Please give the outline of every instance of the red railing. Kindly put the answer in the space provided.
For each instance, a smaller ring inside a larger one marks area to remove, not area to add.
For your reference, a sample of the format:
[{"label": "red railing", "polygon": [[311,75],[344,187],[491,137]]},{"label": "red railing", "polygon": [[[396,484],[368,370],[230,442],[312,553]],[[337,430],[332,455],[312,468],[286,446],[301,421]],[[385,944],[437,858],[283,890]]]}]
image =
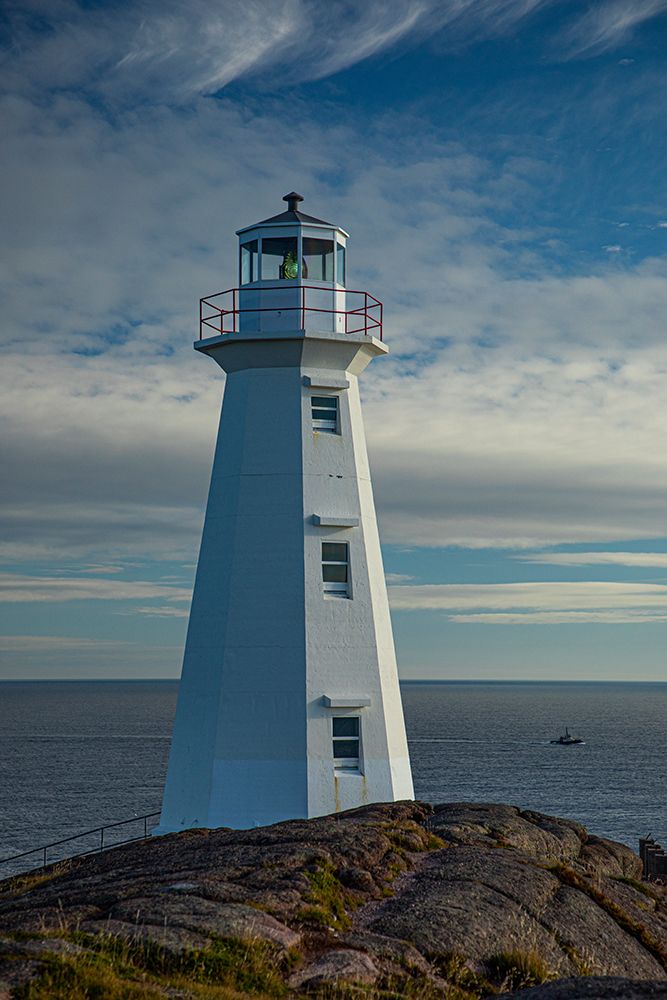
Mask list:
[{"label": "red railing", "polygon": [[[340,327],[334,320],[330,328],[349,335],[360,334],[375,336],[382,340],[383,304],[367,291],[330,289],[312,285],[284,285],[234,288],[202,298],[200,302],[200,339],[243,332],[252,332],[254,316],[258,316],[256,329],[263,328],[258,314],[293,312],[297,314],[295,328],[305,330],[307,314],[327,314],[333,317],[341,317]],[[297,303],[282,305],[275,301],[270,305],[240,305],[244,298],[261,302],[263,292],[283,292],[288,302]],[[326,308],[313,304],[325,296],[331,296],[335,302],[345,303],[345,309]],[[252,314],[253,320],[249,316],[244,324],[243,319],[245,314]]]}]

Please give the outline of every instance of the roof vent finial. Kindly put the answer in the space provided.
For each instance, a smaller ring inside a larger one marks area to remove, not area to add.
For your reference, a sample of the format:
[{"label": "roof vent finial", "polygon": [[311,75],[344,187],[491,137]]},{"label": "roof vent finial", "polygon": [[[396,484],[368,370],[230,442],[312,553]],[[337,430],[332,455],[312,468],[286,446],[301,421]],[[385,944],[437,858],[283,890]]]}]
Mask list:
[{"label": "roof vent finial", "polygon": [[284,196],[282,200],[286,201],[288,205],[288,210],[293,212],[297,211],[297,205],[304,200],[303,196],[293,191],[292,192]]}]

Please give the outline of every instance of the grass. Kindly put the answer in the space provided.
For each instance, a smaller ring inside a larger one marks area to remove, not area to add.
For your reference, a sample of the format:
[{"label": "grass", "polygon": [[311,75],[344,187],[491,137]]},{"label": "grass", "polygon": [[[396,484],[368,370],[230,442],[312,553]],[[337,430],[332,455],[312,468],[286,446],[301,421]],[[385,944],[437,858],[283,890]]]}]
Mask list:
[{"label": "grass", "polygon": [[650,954],[661,964],[663,968],[667,969],[667,954],[659,941],[652,936],[645,928],[630,917],[621,906],[568,866],[559,862],[549,868],[562,882],[585,893],[613,918],[620,927],[637,939]]},{"label": "grass", "polygon": [[613,880],[620,882],[629,886],[655,902],[660,902],[662,898],[659,893],[652,889],[645,883],[631,877],[625,876],[612,876]]},{"label": "grass", "polygon": [[496,985],[499,991],[518,990],[538,985],[554,977],[547,963],[534,951],[524,951],[516,949],[497,953],[487,960],[486,964],[490,978]]},{"label": "grass", "polygon": [[36,887],[52,880],[69,869],[70,865],[70,859],[66,859],[60,862],[56,862],[45,869],[41,868],[11,877],[0,883],[0,898],[15,898]]},{"label": "grass", "polygon": [[443,954],[435,954],[430,956],[431,963],[437,970],[439,975],[450,984],[450,991],[447,995],[448,1000],[469,1000],[492,994],[494,989],[488,980],[474,972],[469,966],[466,956],[457,952],[450,952]]},{"label": "grass", "polygon": [[234,939],[211,939],[211,947],[174,954],[152,944],[124,942],[112,936],[97,936],[75,933],[71,938],[89,949],[78,956],[48,956],[44,961],[42,973],[38,978],[14,991],[16,1000],[158,1000],[179,989],[184,996],[225,1000],[248,995],[265,998],[279,998],[285,996],[286,988],[280,972],[289,970],[295,958],[290,954],[283,956],[265,942],[244,942]]},{"label": "grass", "polygon": [[331,927],[339,931],[349,929],[351,921],[346,909],[355,907],[356,900],[344,889],[336,875],[333,865],[328,861],[320,861],[315,870],[306,873],[310,883],[310,889],[306,898],[307,905],[298,912],[297,917],[301,922],[314,924],[320,927]]}]

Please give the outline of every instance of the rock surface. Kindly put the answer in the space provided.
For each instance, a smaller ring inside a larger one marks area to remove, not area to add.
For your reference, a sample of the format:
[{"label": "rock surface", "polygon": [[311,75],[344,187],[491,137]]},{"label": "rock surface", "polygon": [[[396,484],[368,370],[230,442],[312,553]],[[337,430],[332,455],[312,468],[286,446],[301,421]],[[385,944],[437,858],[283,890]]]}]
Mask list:
[{"label": "rock surface", "polygon": [[284,823],[248,831],[196,830],[132,844],[0,884],[0,998],[32,979],[31,997],[67,997],[67,983],[93,980],[98,996],[114,995],[111,984],[121,956],[125,973],[143,992],[116,994],[135,997],[196,996],[206,982],[209,997],[217,988],[264,996],[332,995],[346,984],[360,995],[407,994],[463,1000],[499,994],[549,1000],[600,997],[667,997],[667,898],[663,889],[641,883],[640,859],[627,847],[591,835],[577,823],[501,805],[451,804],[433,807],[411,802],[368,806],[333,817]]}]

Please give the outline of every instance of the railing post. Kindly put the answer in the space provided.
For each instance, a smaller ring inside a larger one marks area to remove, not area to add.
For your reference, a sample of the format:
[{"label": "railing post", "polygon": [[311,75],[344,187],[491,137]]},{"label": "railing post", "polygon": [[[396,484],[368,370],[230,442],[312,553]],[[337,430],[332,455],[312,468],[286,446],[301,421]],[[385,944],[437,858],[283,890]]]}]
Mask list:
[{"label": "railing post", "polygon": [[233,332],[236,333],[237,331],[237,290],[235,287],[233,290]]},{"label": "railing post", "polygon": [[383,341],[383,306],[382,302],[379,303],[380,323],[380,340]]},{"label": "railing post", "polygon": [[45,846],[43,850],[43,867],[47,867],[47,847]]},{"label": "railing post", "polygon": [[203,300],[204,299],[200,298],[199,305],[199,339],[202,340],[203,313]]},{"label": "railing post", "polygon": [[104,828],[103,826],[100,830],[100,852],[104,850]]},{"label": "railing post", "polygon": [[147,832],[147,816],[144,816],[144,838],[146,839],[148,835]]},{"label": "railing post", "polygon": [[365,290],[364,294],[365,298],[364,305],[364,335],[368,335],[368,294]]},{"label": "railing post", "polygon": [[301,330],[305,332],[305,317],[306,305],[305,307],[306,290],[304,284],[301,287]]}]

